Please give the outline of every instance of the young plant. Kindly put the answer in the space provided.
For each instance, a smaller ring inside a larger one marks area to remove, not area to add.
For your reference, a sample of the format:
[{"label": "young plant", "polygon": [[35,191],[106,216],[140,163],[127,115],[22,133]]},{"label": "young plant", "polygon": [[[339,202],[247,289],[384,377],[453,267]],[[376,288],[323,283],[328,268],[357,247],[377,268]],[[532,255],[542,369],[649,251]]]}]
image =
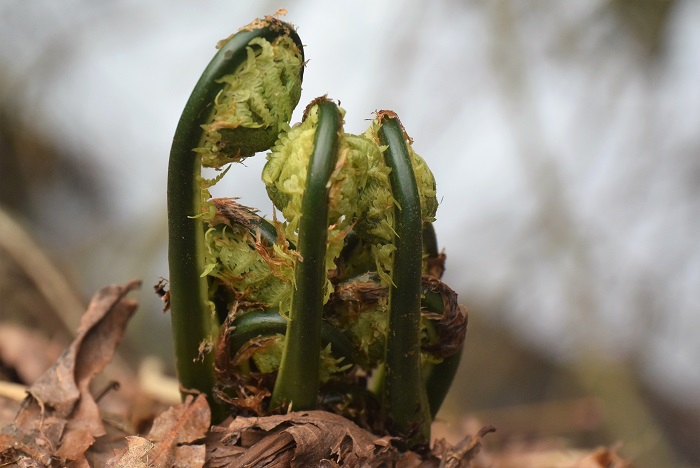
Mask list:
[{"label": "young plant", "polygon": [[[344,111],[324,96],[309,104],[300,123],[289,128],[289,121],[300,94],[304,58],[300,40],[290,25],[270,17],[252,23],[226,41],[205,71],[186,106],[173,143],[168,179],[170,298],[179,378],[184,388],[206,393],[219,418],[229,414],[255,414],[321,408],[340,413],[375,431],[401,436],[405,447],[428,444],[431,422],[441,405],[457,368],[466,330],[466,318],[453,291],[438,279],[444,269],[444,254],[439,253],[432,224],[437,206],[434,177],[423,160],[411,148],[411,142],[393,111],[381,111],[363,136],[343,132]],[[227,172],[210,181],[201,178],[201,166],[219,169],[264,150],[271,150],[262,177],[272,202],[285,220],[268,222],[233,199],[210,199],[209,188]]]},{"label": "young plant", "polygon": [[319,360],[311,357],[318,354],[321,347],[321,327],[326,277],[326,250],[328,227],[330,179],[338,161],[338,142],[342,119],[336,104],[321,98],[309,110],[318,114],[313,140],[313,148],[308,162],[299,223],[297,248],[300,258],[295,264],[294,279],[294,289],[282,357],[271,402],[272,406],[278,406],[289,402],[289,408],[315,409],[319,390]]},{"label": "young plant", "polygon": [[282,126],[288,122],[300,96],[304,61],[302,44],[295,31],[288,24],[273,18],[266,18],[244,28],[225,42],[204,71],[187,102],[177,127],[171,150],[168,174],[168,211],[170,283],[170,304],[178,377],[184,389],[195,389],[211,396],[214,385],[214,357],[211,351],[218,337],[219,324],[209,299],[207,279],[204,275],[204,230],[201,215],[202,200],[208,198],[207,183],[201,177],[201,165],[219,167],[229,161],[237,161],[269,148],[275,141]]},{"label": "young plant", "polygon": [[420,310],[423,243],[422,239],[423,221],[419,194],[407,144],[407,136],[397,117],[393,112],[383,111],[377,115],[379,142],[385,147],[384,156],[386,164],[391,170],[389,176],[391,191],[396,202],[394,207],[393,242],[394,247],[389,298],[389,333],[387,333],[384,359],[385,373],[383,404],[390,430],[404,435],[416,434],[411,438],[417,442],[429,440],[431,419],[427,395],[421,372],[420,333],[421,314]]}]

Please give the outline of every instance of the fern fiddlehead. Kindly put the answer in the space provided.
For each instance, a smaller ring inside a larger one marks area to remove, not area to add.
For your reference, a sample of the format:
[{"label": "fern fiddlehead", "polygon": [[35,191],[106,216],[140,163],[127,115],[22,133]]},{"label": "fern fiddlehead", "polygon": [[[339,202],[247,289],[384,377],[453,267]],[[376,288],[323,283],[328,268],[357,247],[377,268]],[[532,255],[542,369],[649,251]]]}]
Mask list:
[{"label": "fern fiddlehead", "polygon": [[[303,122],[290,128],[288,124],[300,96],[304,57],[299,38],[291,25],[270,17],[254,22],[225,41],[201,77],[183,111],[172,146],[168,178],[170,297],[179,378],[184,388],[207,393],[220,419],[226,411],[263,413],[281,410],[313,409],[331,400],[341,409],[349,403],[346,398],[373,399],[382,407],[379,426],[403,439],[406,447],[428,444],[431,422],[444,398],[456,370],[466,329],[466,318],[456,302],[456,294],[438,279],[444,268],[432,225],[437,207],[434,176],[414,150],[395,113],[381,110],[365,135],[350,135],[343,132],[344,111],[326,97],[315,99],[305,110]],[[209,190],[225,173],[210,181],[202,178],[201,167],[219,169],[271,148],[262,177],[271,199],[286,221],[270,223],[232,199],[210,199]],[[382,374],[374,396],[360,375]],[[253,386],[260,391],[254,405],[236,391]],[[231,410],[212,398],[214,394],[233,405]],[[319,398],[319,392],[336,392],[336,396]],[[232,380],[222,373],[236,374]]]}]

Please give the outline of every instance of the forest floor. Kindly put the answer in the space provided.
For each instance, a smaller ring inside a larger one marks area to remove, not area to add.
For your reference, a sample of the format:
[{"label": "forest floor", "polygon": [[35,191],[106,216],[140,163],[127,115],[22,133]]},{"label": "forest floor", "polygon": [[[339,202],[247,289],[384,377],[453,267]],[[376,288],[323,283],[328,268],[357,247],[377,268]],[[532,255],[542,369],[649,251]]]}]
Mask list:
[{"label": "forest floor", "polygon": [[35,331],[17,325],[3,324],[0,351],[1,374],[0,391],[0,466],[101,466],[120,467],[151,466],[437,466],[445,467],[528,466],[628,467],[613,448],[602,447],[592,450],[574,450],[550,441],[533,441],[528,444],[492,450],[488,448],[488,434],[498,429],[471,419],[464,427],[471,428],[468,434],[450,434],[453,445],[445,440],[445,428],[439,428],[430,448],[420,452],[400,451],[393,437],[373,435],[340,416],[321,411],[293,412],[286,415],[230,418],[212,427],[209,405],[203,395],[190,395],[181,403],[176,381],[163,375],[157,365],[146,366],[136,375],[116,352],[128,322],[139,304],[127,295],[141,285],[137,280],[126,284],[105,287],[93,296],[72,342],[63,348]]}]

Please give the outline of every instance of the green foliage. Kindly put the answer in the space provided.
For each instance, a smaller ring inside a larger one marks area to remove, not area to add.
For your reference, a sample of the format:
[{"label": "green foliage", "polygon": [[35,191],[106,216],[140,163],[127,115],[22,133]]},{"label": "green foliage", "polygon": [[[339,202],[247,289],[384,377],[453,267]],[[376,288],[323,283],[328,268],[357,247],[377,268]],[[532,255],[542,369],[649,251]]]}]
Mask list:
[{"label": "green foliage", "polygon": [[201,155],[203,167],[219,168],[230,162],[237,162],[258,152],[267,150],[274,142],[283,126],[290,120],[301,94],[301,80],[300,71],[303,65],[297,46],[289,36],[279,36],[272,43],[261,37],[255,38],[248,43],[246,61],[239,69],[218,79],[224,86],[215,98],[211,114],[203,128],[202,138],[199,147],[194,150]]},{"label": "green foliage", "polygon": [[[346,401],[329,409],[382,405],[382,414],[368,415],[350,411],[347,415],[406,438],[407,447],[427,443],[431,416],[437,412],[455,371],[467,323],[451,289],[440,299],[421,302],[423,283],[443,285],[438,278],[420,275],[443,270],[431,268],[441,261],[433,235],[424,246],[423,232],[435,219],[437,204],[435,178],[423,159],[412,150],[410,141],[393,113],[382,110],[363,135],[347,135],[342,128],[345,112],[323,96],[307,107],[302,122],[289,127],[289,120],[300,96],[304,58],[299,39],[291,26],[272,18],[257,21],[230,38],[204,73],[186,107],[173,144],[168,188],[171,247],[170,251],[173,324],[181,383],[208,394],[213,405],[222,403],[212,398],[216,387],[233,402],[242,401],[237,392],[252,385],[271,397],[262,407],[227,407],[227,411],[264,413],[281,409],[312,409],[327,401]],[[284,220],[268,222],[233,199],[210,199],[209,188],[221,180],[230,166],[213,180],[200,177],[201,167],[219,168],[269,149],[262,177],[270,199]],[[373,390],[368,392],[365,376],[381,373]],[[347,400],[351,394],[375,400],[373,404]],[[197,366],[192,359],[195,349],[206,361]],[[212,380],[213,359],[217,362],[218,375]]]},{"label": "green foliage", "polygon": [[[210,228],[205,235],[207,246],[206,257],[206,267],[202,274],[207,275],[213,280],[209,283],[215,288],[223,288],[231,300],[256,303],[266,308],[279,307],[284,309],[283,305],[288,304],[291,299],[293,264],[292,260],[274,252],[273,248],[257,243],[249,231],[241,226],[230,227],[225,225]],[[266,255],[262,255],[259,249],[266,249]],[[275,261],[265,261],[274,257]]]}]

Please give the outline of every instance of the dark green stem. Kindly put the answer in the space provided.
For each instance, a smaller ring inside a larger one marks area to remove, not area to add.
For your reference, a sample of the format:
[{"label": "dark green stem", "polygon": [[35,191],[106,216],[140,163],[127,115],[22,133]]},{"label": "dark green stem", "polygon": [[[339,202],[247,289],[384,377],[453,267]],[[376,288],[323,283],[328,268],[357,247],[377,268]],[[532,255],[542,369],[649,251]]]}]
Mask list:
[{"label": "dark green stem", "polygon": [[380,143],[388,148],[384,151],[385,163],[392,169],[389,176],[393,196],[398,205],[394,209],[395,251],[393,255],[392,280],[389,296],[389,325],[385,353],[385,379],[383,397],[385,416],[390,431],[405,438],[410,446],[425,444],[429,442],[431,418],[421,371],[420,320],[422,253],[422,219],[419,195],[404,131],[397,117],[392,112],[384,111],[379,114],[380,127],[378,133]]},{"label": "dark green stem", "polygon": [[[461,358],[463,347],[463,341],[456,350],[452,351],[450,355],[443,357],[441,362],[424,367],[424,375],[427,397],[430,408],[431,417],[435,418],[449,390],[458,369]],[[444,300],[442,296],[436,292],[425,289],[423,293],[422,306],[430,313],[442,315],[444,312]],[[429,320],[426,326],[432,328],[428,335],[436,335],[435,340],[440,341],[441,337],[435,330],[435,325]]]},{"label": "dark green stem", "polygon": [[[277,309],[269,309],[260,311],[250,311],[232,321],[234,331],[230,334],[230,351],[231,357],[250,340],[259,337],[271,336],[277,334],[285,334],[288,326],[288,321],[282,317]],[[355,362],[355,350],[352,342],[342,333],[332,325],[323,320],[320,329],[321,341],[323,345],[330,344],[333,356],[337,358],[343,358],[342,365]]]},{"label": "dark green stem", "polygon": [[[259,36],[268,40],[288,34],[298,45],[301,52],[301,42],[291,27],[280,21],[269,19],[260,22],[264,27],[242,30],[224,44],[206,68],[187,102],[177,127],[170,154],[167,195],[168,209],[170,283],[170,296],[173,336],[175,344],[177,373],[183,389],[200,391],[211,397],[214,383],[214,358],[210,350],[218,336],[218,321],[209,304],[207,279],[201,276],[204,269],[204,241],[202,220],[192,217],[200,214],[202,191],[200,184],[201,163],[200,156],[192,150],[198,146],[203,132],[201,127],[210,116],[214,100],[225,84],[216,81],[236,71],[247,60],[247,48],[250,41]],[[222,414],[210,397],[209,401],[216,416]]]},{"label": "dark green stem", "polygon": [[458,352],[451,356],[444,358],[442,362],[433,366],[426,381],[427,395],[429,405],[432,418],[435,418],[451,386],[460,364],[462,353],[462,347],[460,347]]},{"label": "dark green stem", "polygon": [[432,223],[426,223],[423,227],[422,235],[423,237],[423,248],[428,258],[437,258],[440,254],[438,247],[437,239],[434,227]]},{"label": "dark green stem", "polygon": [[318,107],[318,122],[314,137],[314,146],[307,171],[306,185],[303,197],[297,250],[302,258],[295,265],[295,286],[282,359],[271,402],[271,408],[288,405],[289,409],[298,410],[312,409],[316,407],[319,390],[319,375],[321,340],[320,331],[323,307],[324,287],[326,279],[326,266],[325,262],[328,221],[329,180],[337,161],[338,142],[342,119],[338,107],[328,100],[321,99],[314,102]]}]

